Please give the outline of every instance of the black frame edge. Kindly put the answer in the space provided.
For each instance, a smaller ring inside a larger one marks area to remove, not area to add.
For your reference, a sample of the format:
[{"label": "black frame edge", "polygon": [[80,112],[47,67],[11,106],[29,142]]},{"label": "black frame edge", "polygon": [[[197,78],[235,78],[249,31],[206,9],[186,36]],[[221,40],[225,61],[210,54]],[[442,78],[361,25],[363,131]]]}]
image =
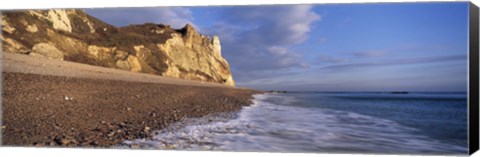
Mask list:
[{"label": "black frame edge", "polygon": [[468,132],[469,154],[471,155],[479,149],[479,87],[479,9],[476,5],[469,1],[469,66],[469,86],[468,90],[469,108],[468,115],[469,123]]},{"label": "black frame edge", "polygon": [[[3,91],[3,83],[0,83],[0,118],[0,125],[3,126]],[[0,73],[0,81],[4,82],[3,81],[3,40],[0,40],[0,68],[2,73]],[[3,145],[3,129],[0,129],[0,147],[4,146]],[[2,11],[0,8],[0,18],[2,18],[3,9]],[[0,36],[2,36],[2,32],[1,30],[2,26],[0,23]]]}]

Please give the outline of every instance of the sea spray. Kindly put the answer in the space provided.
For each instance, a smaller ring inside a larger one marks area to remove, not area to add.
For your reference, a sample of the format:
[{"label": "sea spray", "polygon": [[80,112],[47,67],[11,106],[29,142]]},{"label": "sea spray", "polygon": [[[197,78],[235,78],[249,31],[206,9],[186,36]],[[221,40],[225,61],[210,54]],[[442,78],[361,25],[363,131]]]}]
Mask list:
[{"label": "sea spray", "polygon": [[439,140],[418,133],[420,129],[403,125],[387,118],[381,118],[353,112],[322,107],[318,106],[314,107],[308,105],[309,101],[305,101],[301,96],[285,94],[263,94],[254,96],[253,105],[244,107],[238,113],[227,113],[207,116],[202,118],[190,118],[174,124],[158,133],[152,140],[142,140],[126,141],[123,145],[138,145],[143,148],[190,150],[209,150],[242,151],[291,152],[315,152],[392,153],[405,153],[414,154],[418,153],[437,154],[444,153],[455,154],[467,152],[466,147],[443,142]]}]

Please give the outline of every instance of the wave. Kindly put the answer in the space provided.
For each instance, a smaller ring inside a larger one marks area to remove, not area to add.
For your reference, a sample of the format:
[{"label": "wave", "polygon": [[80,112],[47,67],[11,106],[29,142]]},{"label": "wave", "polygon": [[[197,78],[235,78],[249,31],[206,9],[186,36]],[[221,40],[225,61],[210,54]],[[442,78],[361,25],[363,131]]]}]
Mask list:
[{"label": "wave", "polygon": [[441,154],[458,154],[468,152],[467,148],[443,143],[424,136],[415,134],[416,129],[404,126],[390,120],[344,111],[320,108],[305,108],[278,104],[281,103],[287,104],[296,102],[294,97],[272,94],[263,94],[255,96],[253,105],[244,107],[240,112],[207,116],[202,118],[186,119],[161,131],[151,140],[142,140],[126,141],[123,145],[138,145],[143,148],[173,149],[188,150],[214,150],[237,151],[296,152],[303,152],[374,153]]}]

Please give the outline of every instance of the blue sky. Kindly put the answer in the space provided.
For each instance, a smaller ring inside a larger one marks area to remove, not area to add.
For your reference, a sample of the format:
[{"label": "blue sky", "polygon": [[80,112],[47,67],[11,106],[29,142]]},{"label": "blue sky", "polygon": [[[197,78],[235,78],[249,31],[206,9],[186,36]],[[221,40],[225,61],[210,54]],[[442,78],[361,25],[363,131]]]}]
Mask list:
[{"label": "blue sky", "polygon": [[346,91],[394,91],[398,90],[417,91],[467,91],[467,74],[468,2],[452,2],[450,3],[388,3],[354,4],[281,5],[259,6],[232,6],[186,7],[128,8],[88,9],[87,12],[113,25],[123,26],[148,22],[169,24],[178,29],[188,23],[192,24],[202,33],[210,36],[219,35],[222,46],[222,55],[229,61],[234,78],[238,86],[266,90]]}]

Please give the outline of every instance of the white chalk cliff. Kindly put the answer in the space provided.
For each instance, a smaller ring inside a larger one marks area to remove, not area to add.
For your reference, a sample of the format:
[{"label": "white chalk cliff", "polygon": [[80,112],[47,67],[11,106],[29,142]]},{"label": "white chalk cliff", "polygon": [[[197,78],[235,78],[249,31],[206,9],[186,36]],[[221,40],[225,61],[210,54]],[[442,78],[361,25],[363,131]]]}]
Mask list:
[{"label": "white chalk cliff", "polygon": [[210,38],[198,33],[191,24],[187,24],[183,29],[172,29],[169,25],[147,23],[142,25],[132,25],[118,28],[86,14],[83,10],[46,10],[24,11],[12,11],[2,12],[1,22],[2,34],[1,38],[3,51],[7,53],[19,53],[28,55],[43,56],[48,58],[64,60],[100,66],[158,75],[176,78],[219,83],[231,86],[235,86],[228,63],[221,55],[220,39],[216,36]]}]

